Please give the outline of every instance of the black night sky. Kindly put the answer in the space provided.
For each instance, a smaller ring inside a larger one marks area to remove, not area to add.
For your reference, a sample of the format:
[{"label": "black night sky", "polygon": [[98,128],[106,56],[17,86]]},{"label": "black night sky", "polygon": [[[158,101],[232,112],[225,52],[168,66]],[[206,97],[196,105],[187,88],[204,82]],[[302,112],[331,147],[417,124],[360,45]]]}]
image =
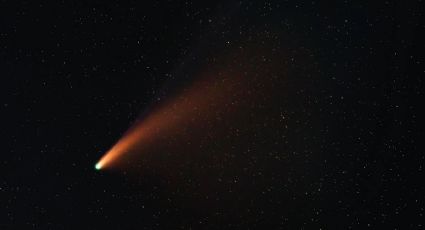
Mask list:
[{"label": "black night sky", "polygon": [[[0,1],[1,137],[3,148],[0,160],[0,229],[366,229],[424,229],[425,200],[424,169],[424,115],[423,107],[425,62],[424,53],[424,6],[422,1],[210,1],[55,1],[51,3],[32,1]],[[96,170],[94,165],[128,130],[143,125],[145,133],[114,167]]]}]

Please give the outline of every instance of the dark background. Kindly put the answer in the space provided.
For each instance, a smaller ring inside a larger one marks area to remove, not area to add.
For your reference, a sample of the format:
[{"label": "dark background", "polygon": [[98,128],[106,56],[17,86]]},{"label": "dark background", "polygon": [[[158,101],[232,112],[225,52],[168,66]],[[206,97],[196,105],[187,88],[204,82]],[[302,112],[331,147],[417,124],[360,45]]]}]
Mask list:
[{"label": "dark background", "polygon": [[[380,228],[419,229],[424,227],[423,139],[423,87],[424,67],[423,4],[419,1],[379,2],[369,1],[215,1],[210,3],[203,1],[58,1],[51,3],[31,1],[0,1],[1,134],[2,143],[0,189],[0,229],[214,229],[231,228],[348,229]],[[215,140],[217,144],[202,155],[192,153],[189,166],[183,160],[161,160],[139,174],[122,169],[115,171],[95,171],[94,164],[120,137],[141,114],[149,113],[151,107],[172,96],[171,91],[181,89],[195,80],[208,58],[227,57],[229,50],[250,42],[252,38],[261,44],[268,43],[260,53],[249,52],[249,62],[242,58],[234,61],[261,82],[263,70],[255,68],[263,57],[276,51],[279,55],[270,55],[272,70],[264,69],[265,75],[273,76],[273,97],[267,96],[266,89],[258,98],[268,110],[256,109],[242,139],[231,133]],[[237,160],[225,154],[210,158],[215,149],[226,151]],[[170,173],[158,170],[172,165],[182,165]],[[285,63],[286,73],[279,72],[280,60]]]}]

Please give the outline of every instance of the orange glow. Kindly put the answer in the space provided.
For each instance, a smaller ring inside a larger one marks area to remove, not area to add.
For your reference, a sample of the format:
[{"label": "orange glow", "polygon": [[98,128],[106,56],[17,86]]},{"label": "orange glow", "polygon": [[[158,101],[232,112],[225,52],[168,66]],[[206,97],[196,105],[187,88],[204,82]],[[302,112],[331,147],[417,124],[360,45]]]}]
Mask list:
[{"label": "orange glow", "polygon": [[[196,139],[200,135],[211,135],[221,127],[226,126],[226,121],[240,122],[242,118],[249,116],[253,109],[261,110],[265,108],[260,105],[266,104],[273,91],[276,76],[273,72],[285,73],[285,63],[277,65],[273,62],[265,62],[263,56],[268,56],[262,52],[264,44],[261,42],[257,48],[257,44],[252,44],[252,48],[232,50],[229,55],[213,64],[204,66],[201,77],[191,85],[169,99],[156,106],[143,120],[134,124],[112,148],[104,155],[96,165],[96,169],[112,168],[117,166],[119,162],[126,163],[129,158],[125,157],[149,153],[168,145],[170,149],[179,146],[179,141]],[[285,60],[279,56],[274,57],[270,60]],[[252,74],[260,70],[262,74]],[[253,63],[260,63],[254,66]]]},{"label": "orange glow", "polygon": [[213,116],[215,111],[219,110],[219,105],[222,109],[224,102],[229,101],[229,97],[233,97],[240,92],[240,78],[211,77],[196,83],[169,102],[164,104],[145,118],[142,122],[138,123],[125,134],[100,160],[96,165],[96,169],[108,168],[122,156],[128,153],[141,152],[145,145],[163,135],[175,134],[180,132],[173,132],[180,128],[185,128],[192,127],[193,123],[205,121],[209,119]]}]

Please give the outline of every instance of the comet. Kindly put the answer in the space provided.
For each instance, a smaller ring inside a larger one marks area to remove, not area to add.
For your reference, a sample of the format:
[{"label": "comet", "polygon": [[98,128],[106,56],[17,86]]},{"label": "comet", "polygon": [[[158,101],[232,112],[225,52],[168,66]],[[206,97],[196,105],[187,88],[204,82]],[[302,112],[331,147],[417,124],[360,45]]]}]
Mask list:
[{"label": "comet", "polygon": [[159,106],[146,117],[128,130],[109,151],[107,151],[95,165],[95,170],[101,170],[114,166],[123,156],[137,153],[139,154],[143,152],[144,147],[154,144],[159,144],[154,142],[164,137],[178,137],[182,129],[200,129],[201,125],[197,123],[211,122],[218,113],[223,113],[225,108],[229,113],[232,109],[231,106],[223,106],[235,100],[231,99],[240,95],[242,84],[242,80],[239,76],[234,77],[222,76],[216,77],[210,76],[193,84],[166,102]]},{"label": "comet", "polygon": [[[191,84],[187,85],[167,99],[161,100],[160,104],[154,105],[147,115],[134,124],[130,128],[100,159],[95,165],[95,170],[102,170],[112,168],[123,163],[133,163],[133,158],[129,161],[122,161],[130,156],[141,156],[166,146],[172,151],[187,142],[195,142],[201,139],[215,142],[227,134],[225,133],[218,134],[236,124],[240,124],[248,114],[252,114],[256,110],[261,110],[263,106],[252,106],[263,104],[270,100],[271,92],[275,92],[276,84],[274,84],[276,77],[274,73],[286,73],[284,58],[277,54],[272,55],[274,62],[265,62],[263,57],[267,55],[269,49],[264,48],[263,42],[251,44],[247,49],[236,49],[227,56],[210,65],[205,65],[193,76],[199,76]],[[261,69],[261,74],[255,74]],[[260,63],[253,66],[252,63]],[[218,139],[209,138],[213,136]]]}]

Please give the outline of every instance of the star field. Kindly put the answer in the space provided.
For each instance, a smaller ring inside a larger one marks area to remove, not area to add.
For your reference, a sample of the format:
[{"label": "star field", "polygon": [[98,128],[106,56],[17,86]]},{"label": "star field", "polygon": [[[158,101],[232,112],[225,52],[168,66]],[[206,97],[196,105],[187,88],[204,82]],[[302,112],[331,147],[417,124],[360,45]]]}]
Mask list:
[{"label": "star field", "polygon": [[[392,2],[246,1],[111,1],[70,2],[1,1],[0,6],[0,43],[2,142],[5,147],[0,160],[0,229],[366,229],[421,229],[424,225],[424,193],[423,116],[424,73],[423,34],[424,8],[421,1]],[[110,168],[94,167],[100,158],[134,131],[139,130]]]}]

